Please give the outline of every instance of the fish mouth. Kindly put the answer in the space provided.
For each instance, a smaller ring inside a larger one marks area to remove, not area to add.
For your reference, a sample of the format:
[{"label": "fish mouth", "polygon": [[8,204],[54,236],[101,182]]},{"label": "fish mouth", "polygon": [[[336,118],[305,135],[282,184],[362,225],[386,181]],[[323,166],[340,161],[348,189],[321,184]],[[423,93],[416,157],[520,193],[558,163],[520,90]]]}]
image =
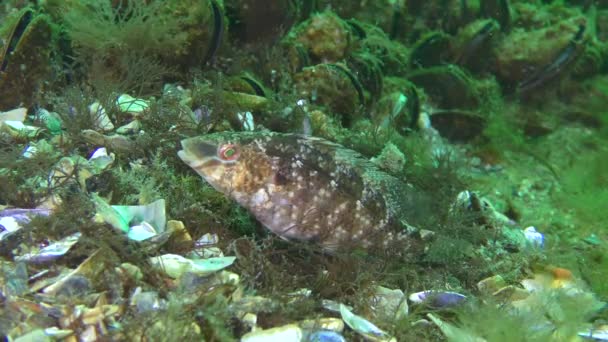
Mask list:
[{"label": "fish mouth", "polygon": [[193,138],[188,138],[181,141],[182,150],[178,151],[178,155],[180,159],[190,166],[194,167],[203,163],[207,160],[216,156],[217,152],[217,144],[211,141],[206,140],[200,137],[195,137]]}]

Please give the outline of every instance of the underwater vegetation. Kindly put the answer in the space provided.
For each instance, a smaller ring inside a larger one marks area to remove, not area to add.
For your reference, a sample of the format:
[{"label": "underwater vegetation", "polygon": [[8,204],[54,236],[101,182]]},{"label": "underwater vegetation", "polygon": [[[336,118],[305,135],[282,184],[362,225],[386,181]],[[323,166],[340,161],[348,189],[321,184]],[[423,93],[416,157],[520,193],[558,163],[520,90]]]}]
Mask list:
[{"label": "underwater vegetation", "polygon": [[608,5],[602,1],[439,0],[317,1],[231,0],[59,0],[33,1],[10,0],[0,4],[0,336],[5,340],[118,341],[142,340],[279,341],[570,341],[607,340],[608,194],[608,73]]}]

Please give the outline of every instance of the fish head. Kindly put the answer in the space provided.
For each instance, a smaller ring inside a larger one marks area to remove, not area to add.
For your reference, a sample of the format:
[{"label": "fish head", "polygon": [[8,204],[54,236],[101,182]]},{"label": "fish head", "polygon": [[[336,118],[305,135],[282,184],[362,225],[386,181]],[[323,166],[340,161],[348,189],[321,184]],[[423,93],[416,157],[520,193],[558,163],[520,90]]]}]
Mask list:
[{"label": "fish head", "polygon": [[242,196],[246,196],[260,187],[274,175],[272,160],[264,152],[263,146],[256,140],[238,134],[222,134],[218,133],[185,139],[181,141],[182,148],[177,155],[217,190],[238,200]]}]

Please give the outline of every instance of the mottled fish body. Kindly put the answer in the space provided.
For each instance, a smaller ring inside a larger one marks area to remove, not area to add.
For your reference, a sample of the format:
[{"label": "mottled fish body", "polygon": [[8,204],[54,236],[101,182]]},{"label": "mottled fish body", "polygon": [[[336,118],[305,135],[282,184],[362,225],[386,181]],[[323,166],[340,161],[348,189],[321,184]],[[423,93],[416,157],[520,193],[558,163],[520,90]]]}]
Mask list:
[{"label": "mottled fish body", "polygon": [[183,148],[178,156],[217,190],[232,198],[248,210],[267,228],[283,238],[316,242],[320,244],[327,250],[335,250],[341,247],[359,246],[366,247],[388,245],[404,232],[407,217],[414,216],[412,202],[418,200],[418,194],[411,186],[382,171],[357,152],[323,139],[299,135],[267,132],[218,133],[185,139],[181,143]]}]

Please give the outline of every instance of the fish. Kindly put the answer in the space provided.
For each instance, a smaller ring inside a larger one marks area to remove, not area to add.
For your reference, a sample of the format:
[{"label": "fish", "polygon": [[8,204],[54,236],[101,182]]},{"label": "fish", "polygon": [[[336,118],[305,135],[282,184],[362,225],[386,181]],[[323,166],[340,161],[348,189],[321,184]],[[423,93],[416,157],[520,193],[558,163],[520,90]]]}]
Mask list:
[{"label": "fish", "polygon": [[182,150],[178,151],[178,156],[214,188],[232,199],[245,208],[266,228],[286,240],[308,241],[319,245],[326,251],[334,252],[341,249],[364,248],[388,248],[392,242],[407,239],[408,233],[416,229],[408,219],[420,222],[417,208],[425,204],[424,197],[410,184],[384,172],[362,155],[343,146],[321,138],[296,134],[261,131],[248,132],[222,132],[187,138],[181,141]]}]

